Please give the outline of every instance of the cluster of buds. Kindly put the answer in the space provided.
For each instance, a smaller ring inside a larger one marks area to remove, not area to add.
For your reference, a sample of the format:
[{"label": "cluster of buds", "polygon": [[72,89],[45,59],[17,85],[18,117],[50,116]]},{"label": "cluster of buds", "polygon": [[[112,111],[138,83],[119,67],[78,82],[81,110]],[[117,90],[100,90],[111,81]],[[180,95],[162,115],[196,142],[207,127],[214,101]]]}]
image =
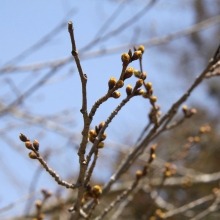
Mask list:
[{"label": "cluster of buds", "polygon": [[33,141],[33,143],[31,143],[29,138],[27,138],[24,134],[20,133],[19,136],[20,140],[25,143],[25,147],[30,150],[32,151],[29,153],[29,157],[32,159],[37,159],[39,155],[38,150],[39,152],[39,142],[36,140]]},{"label": "cluster of buds", "polygon": [[134,70],[134,76],[140,79],[141,79],[145,80],[147,77],[147,73],[146,72],[142,72],[142,73],[138,70]]},{"label": "cluster of buds", "polygon": [[138,79],[136,82],[134,89],[133,88],[130,84],[128,86],[127,84],[126,90],[127,96],[131,95],[131,94],[135,96],[141,95],[145,92],[144,91],[143,89],[139,89],[143,84],[144,83],[142,79]]},{"label": "cluster of buds", "polygon": [[48,191],[44,189],[41,190],[41,191],[43,195],[43,200],[38,200],[35,202],[35,206],[37,211],[37,214],[36,218],[31,219],[34,220],[42,220],[46,217],[45,216],[42,212],[42,209],[43,205],[48,198],[52,196],[51,195],[54,193],[52,191]]},{"label": "cluster of buds", "polygon": [[98,203],[99,205],[99,198],[102,193],[102,190],[100,186],[98,185],[96,185],[92,187],[89,184],[86,188],[86,193],[85,191],[84,195],[82,199],[82,203],[81,203],[82,205],[88,200],[92,198],[93,198],[97,205]]},{"label": "cluster of buds", "polygon": [[139,49],[134,48],[134,52],[133,54],[131,48],[128,53],[126,53],[122,54],[121,58],[123,65],[127,66],[129,63],[133,61],[141,58],[143,53],[144,53],[145,47],[142,45],[141,45],[137,48]]},{"label": "cluster of buds", "polygon": [[[98,125],[100,126],[95,126],[95,130],[92,130],[92,128],[89,132],[89,133],[88,137],[90,142],[93,143],[95,142],[96,138],[98,135],[100,131],[104,125],[104,122],[102,122]],[[101,142],[99,142],[98,147],[99,148],[103,148],[104,146],[104,142],[102,142],[106,139],[107,135],[106,133],[103,133],[101,140]]]},{"label": "cluster of buds", "polygon": [[188,109],[188,108],[185,104],[182,108],[182,110],[184,114],[185,117],[188,118],[189,118],[197,113],[197,110],[194,108]]},{"label": "cluster of buds", "polygon": [[173,164],[169,163],[165,163],[164,170],[164,177],[167,178],[171,177],[172,176],[176,173],[176,166]]},{"label": "cluster of buds", "polygon": [[150,151],[150,156],[148,160],[148,161],[143,168],[142,172],[141,170],[137,170],[136,173],[136,179],[139,180],[143,177],[147,175],[148,174],[148,170],[150,166],[150,165],[156,157],[155,150],[157,146],[157,144],[155,144],[151,146]]},{"label": "cluster of buds", "polygon": [[152,83],[150,82],[148,82],[144,84],[146,91],[147,92],[144,92],[142,96],[145,98],[149,98],[151,105],[155,105],[153,104],[157,101],[157,97],[155,96],[153,96],[153,90]]},{"label": "cluster of buds", "polygon": [[116,99],[120,97],[120,95],[121,95],[119,91],[115,91],[115,90],[123,87],[124,85],[124,84],[123,80],[119,80],[117,81],[115,77],[111,77],[108,82],[109,91],[110,90],[114,88],[114,90],[111,95],[110,97],[112,97]]}]

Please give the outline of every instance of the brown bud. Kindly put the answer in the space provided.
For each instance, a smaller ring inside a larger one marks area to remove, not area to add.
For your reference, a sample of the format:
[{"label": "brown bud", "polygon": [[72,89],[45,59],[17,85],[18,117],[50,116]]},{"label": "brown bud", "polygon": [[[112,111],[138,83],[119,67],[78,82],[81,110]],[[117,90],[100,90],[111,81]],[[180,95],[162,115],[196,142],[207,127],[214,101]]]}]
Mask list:
[{"label": "brown bud", "polygon": [[124,79],[122,80],[124,80],[131,77],[132,76],[134,72],[134,68],[132,67],[128,67],[130,68],[127,68],[124,75]]},{"label": "brown bud", "polygon": [[98,145],[98,148],[104,148],[104,142],[100,142]]},{"label": "brown bud", "polygon": [[133,55],[131,60],[133,61],[138,59],[141,58],[142,54],[143,53],[139,50],[135,51]]},{"label": "brown bud", "polygon": [[36,140],[33,141],[33,146],[37,152],[39,149],[39,142]]},{"label": "brown bud", "polygon": [[116,99],[118,99],[120,96],[121,95],[119,91],[116,91],[112,93],[111,96],[112,97]]},{"label": "brown bud", "polygon": [[185,105],[183,107],[182,105],[182,110],[184,114],[187,114],[188,107]]},{"label": "brown bud", "polygon": [[133,89],[131,85],[127,85],[126,90],[127,95],[130,95],[131,94]]},{"label": "brown bud", "polygon": [[99,125],[99,130],[101,130],[105,123],[106,122],[101,122]]},{"label": "brown bud", "polygon": [[129,49],[128,53],[131,59],[132,55],[132,51],[133,50]]},{"label": "brown bud", "polygon": [[109,86],[109,90],[113,88],[116,84],[117,81],[116,78],[112,77],[109,79],[108,86]]},{"label": "brown bud", "polygon": [[139,70],[134,70],[134,73],[135,77],[140,78],[141,74]]},{"label": "brown bud", "polygon": [[36,153],[32,152],[30,152],[29,155],[30,158],[33,159],[37,159],[37,157]]},{"label": "brown bud", "polygon": [[141,45],[138,47],[138,51],[139,49],[142,53],[143,54],[145,50],[145,47],[142,45]]},{"label": "brown bud", "polygon": [[151,96],[150,99],[151,104],[155,103],[157,101],[157,97],[155,96]]},{"label": "brown bud", "polygon": [[37,200],[35,204],[38,210],[39,209],[42,207],[42,201],[41,200]]},{"label": "brown bud", "polygon": [[137,80],[136,83],[135,88],[140,88],[143,84],[143,80],[141,79]]},{"label": "brown bud", "polygon": [[107,138],[107,134],[105,133],[103,133],[101,140],[102,141],[106,139]]},{"label": "brown bud", "polygon": [[140,76],[141,79],[145,80],[147,77],[147,76],[146,72],[142,72],[142,74]]},{"label": "brown bud", "polygon": [[142,178],[141,177],[143,176],[143,174],[141,170],[137,170],[136,173],[136,177],[138,180]]},{"label": "brown bud", "polygon": [[137,89],[139,90],[135,91],[134,95],[138,96],[139,95],[143,95],[144,94],[144,90],[142,89]]},{"label": "brown bud", "polygon": [[102,190],[100,186],[99,185],[95,185],[92,189],[92,193],[95,198],[97,198],[102,194]]},{"label": "brown bud", "polygon": [[145,85],[146,89],[149,90],[152,88],[152,83],[151,82],[147,82]]},{"label": "brown bud", "polygon": [[90,138],[95,137],[97,136],[97,135],[96,131],[91,129],[89,132],[89,137],[92,137]]},{"label": "brown bud", "polygon": [[122,53],[121,59],[124,65],[128,65],[129,64],[131,60],[129,54],[125,53],[123,55]]},{"label": "brown bud", "polygon": [[22,142],[26,142],[30,140],[24,135],[25,134],[20,133],[19,136],[19,137]]},{"label": "brown bud", "polygon": [[150,97],[149,94],[148,94],[145,92],[141,95],[145,98],[149,98]]},{"label": "brown bud", "polygon": [[124,81],[122,80],[118,80],[116,84],[116,88],[122,88],[124,85]]},{"label": "brown bud", "polygon": [[33,146],[31,142],[30,141],[26,141],[25,144],[26,148],[32,150],[33,150]]}]

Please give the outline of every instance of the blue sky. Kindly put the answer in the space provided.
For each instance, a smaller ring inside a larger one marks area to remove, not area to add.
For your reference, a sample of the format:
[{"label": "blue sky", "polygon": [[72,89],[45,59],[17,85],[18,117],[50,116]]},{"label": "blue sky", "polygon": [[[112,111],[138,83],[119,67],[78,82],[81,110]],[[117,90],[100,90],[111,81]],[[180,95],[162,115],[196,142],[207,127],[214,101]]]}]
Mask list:
[{"label": "blue sky", "polygon": [[[13,59],[23,51],[29,48],[56,27],[62,21],[67,23],[69,20],[73,21],[76,43],[79,50],[92,41],[103,24],[118,7],[119,2],[93,0],[89,1],[84,0],[78,1],[10,1],[2,0],[0,10],[0,29],[1,37],[0,46],[1,50],[0,63],[1,68],[10,65],[20,67],[50,61],[58,60],[70,57],[71,47],[67,24],[49,39],[42,47],[38,47],[22,60]],[[17,113],[11,113],[1,117],[0,127],[1,131],[0,167],[0,177],[3,183],[0,189],[0,207],[3,207],[27,194],[33,175],[39,164],[35,161],[29,160],[27,156],[28,151],[24,149],[18,139],[19,132],[23,132],[32,139],[38,139],[44,151],[49,148],[54,150],[48,162],[64,179],[68,177],[70,173],[77,174],[78,159],[76,155],[76,150],[68,140],[67,135],[59,132],[43,128],[45,122],[32,124],[29,120]],[[18,109],[28,114],[40,117],[47,115],[47,119],[64,128],[73,134],[73,141],[77,146],[80,141],[80,131],[82,127],[82,116],[79,111],[81,107],[81,83],[73,60],[63,67],[45,83],[45,85],[27,97]],[[193,16],[186,2],[190,1],[170,1],[160,0],[137,23],[130,26],[123,32],[94,46],[88,51],[84,51],[84,56],[90,52],[132,43],[145,41],[151,37],[162,36],[185,28],[194,24]],[[182,79],[184,73],[172,74],[172,65],[176,58],[171,56],[169,52],[161,51],[161,47],[146,48],[143,60],[143,66],[148,75],[148,80],[153,83],[155,94],[158,98],[158,104],[161,104],[163,113],[188,87],[187,82]],[[92,107],[93,103],[107,91],[107,84],[110,77],[119,77],[121,69],[121,54],[128,51],[120,50],[116,53],[82,60],[83,71],[88,75],[88,109]],[[147,100],[143,101],[140,96],[129,103],[117,116],[111,126],[107,129],[108,141],[122,143],[136,140],[139,132],[147,122],[147,116],[150,106]],[[1,73],[0,85],[1,89],[0,95],[1,101],[5,105],[12,103],[18,96],[28,90],[41,78],[50,71],[50,67],[34,71],[20,71]],[[146,1],[132,1],[128,6],[124,5],[123,10],[110,26],[106,32],[115,29],[145,6]],[[93,127],[106,119],[120,101],[112,99],[100,107],[92,124]],[[43,171],[35,190],[39,191],[42,186],[52,190],[56,190],[56,185],[48,174]],[[9,214],[21,214],[23,209],[23,203],[15,208]],[[104,172],[108,164],[105,160],[106,166],[100,168],[105,174],[100,177],[101,181],[110,175],[111,171]],[[198,101],[198,96],[204,91],[202,86],[191,98]],[[169,44],[177,44],[186,43],[186,39],[179,39]],[[114,155],[114,150],[108,149],[102,155]],[[126,84],[134,84],[136,79],[132,78]],[[138,62],[131,64],[134,68],[138,68]],[[2,216],[10,215],[4,212]],[[62,122],[59,124],[58,115]],[[122,90],[122,97],[126,96]]]}]

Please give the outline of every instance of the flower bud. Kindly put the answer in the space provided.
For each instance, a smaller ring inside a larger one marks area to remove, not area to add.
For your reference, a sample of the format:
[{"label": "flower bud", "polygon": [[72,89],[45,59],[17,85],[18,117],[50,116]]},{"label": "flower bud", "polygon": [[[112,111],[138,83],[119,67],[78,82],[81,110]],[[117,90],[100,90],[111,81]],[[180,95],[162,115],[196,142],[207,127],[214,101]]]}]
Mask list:
[{"label": "flower bud", "polygon": [[98,148],[104,148],[104,142],[100,142],[98,145]]},{"label": "flower bud", "polygon": [[124,79],[122,80],[124,80],[131,77],[132,76],[134,72],[134,68],[132,67],[128,67],[130,68],[127,68],[124,75]]},{"label": "flower bud", "polygon": [[91,129],[89,132],[89,137],[96,137],[97,135],[96,131]]},{"label": "flower bud", "polygon": [[116,78],[112,77],[109,79],[108,86],[109,86],[109,90],[113,88],[116,84],[117,81]]},{"label": "flower bud", "polygon": [[135,96],[139,95],[143,95],[144,94],[144,90],[142,89],[137,89],[139,90],[135,91],[134,95],[137,95]]},{"label": "flower bud", "polygon": [[30,158],[33,159],[37,159],[37,157],[36,153],[32,152],[30,152],[29,155]]},{"label": "flower bud", "polygon": [[187,113],[188,108],[185,104],[182,108],[182,110],[184,114],[188,114]]},{"label": "flower bud", "polygon": [[24,135],[25,134],[20,133],[19,136],[19,137],[22,142],[26,142],[30,140]]},{"label": "flower bud", "polygon": [[106,122],[101,122],[99,125],[99,130],[101,130],[105,123]]},{"label": "flower bud", "polygon": [[151,82],[147,82],[145,85],[146,89],[149,90],[152,88],[152,83]]},{"label": "flower bud", "polygon": [[102,190],[100,186],[99,185],[95,185],[92,189],[92,193],[95,198],[97,198],[102,194]]},{"label": "flower bud", "polygon": [[36,140],[33,141],[33,146],[36,151],[40,150],[39,149],[39,142]]},{"label": "flower bud", "polygon": [[120,96],[121,95],[119,91],[116,91],[112,93],[111,96],[112,97],[116,99],[118,99]]},{"label": "flower bud", "polygon": [[140,76],[141,79],[145,80],[147,77],[147,76],[146,72],[142,72],[142,74]]},{"label": "flower bud", "polygon": [[37,200],[35,204],[38,210],[39,209],[42,207],[42,201],[41,200]]},{"label": "flower bud", "polygon": [[143,84],[143,80],[142,79],[138,79],[136,82],[135,88],[140,88]]},{"label": "flower bud", "polygon": [[151,104],[155,103],[157,101],[157,97],[155,96],[151,96],[150,99]]},{"label": "flower bud", "polygon": [[147,98],[151,97],[149,95],[149,93],[148,95],[145,91],[142,95],[142,97]]},{"label": "flower bud", "polygon": [[130,95],[131,94],[133,89],[131,85],[129,85],[131,84],[127,85],[126,90],[127,95]]},{"label": "flower bud", "polygon": [[132,55],[132,51],[133,50],[129,49],[128,53],[131,59]]},{"label": "flower bud", "polygon": [[26,141],[25,144],[26,148],[32,150],[33,150],[33,146],[31,142],[30,141]]},{"label": "flower bud", "polygon": [[101,140],[102,141],[106,139],[107,135],[106,133],[103,133]]},{"label": "flower bud", "polygon": [[139,70],[134,70],[134,73],[135,77],[140,78],[141,74]]},{"label": "flower bud", "polygon": [[133,55],[131,60],[133,61],[138,59],[141,58],[142,54],[143,53],[139,50],[135,51]]},{"label": "flower bud", "polygon": [[122,88],[124,85],[124,81],[122,80],[118,80],[116,84],[116,88]]},{"label": "flower bud", "polygon": [[143,54],[145,50],[145,47],[142,45],[141,45],[138,47],[138,51],[139,49],[142,53]]},{"label": "flower bud", "polygon": [[136,173],[136,177],[138,180],[141,179],[141,178],[143,175],[141,170],[137,170]]},{"label": "flower bud", "polygon": [[128,65],[129,64],[131,60],[129,54],[125,53],[123,55],[122,53],[121,59],[124,65]]}]

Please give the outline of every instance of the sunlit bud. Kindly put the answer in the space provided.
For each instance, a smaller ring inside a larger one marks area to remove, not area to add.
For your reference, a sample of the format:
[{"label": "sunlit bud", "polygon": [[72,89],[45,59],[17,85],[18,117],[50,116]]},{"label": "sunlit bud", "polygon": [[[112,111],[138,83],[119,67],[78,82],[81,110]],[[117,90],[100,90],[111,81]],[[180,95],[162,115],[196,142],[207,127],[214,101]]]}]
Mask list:
[{"label": "sunlit bud", "polygon": [[149,98],[150,97],[149,94],[148,94],[145,92],[141,95],[145,98]]},{"label": "sunlit bud", "polygon": [[112,97],[116,99],[120,97],[120,95],[121,95],[119,91],[116,91],[112,93],[111,96]]},{"label": "sunlit bud", "polygon": [[141,74],[139,70],[134,70],[134,75],[138,78],[140,78]]},{"label": "sunlit bud", "polygon": [[143,84],[143,80],[141,79],[137,80],[136,83],[135,88],[140,88]]},{"label": "sunlit bud", "polygon": [[140,76],[141,79],[145,80],[147,77],[147,76],[146,72],[142,72],[142,74]]},{"label": "sunlit bud", "polygon": [[155,96],[151,96],[150,99],[151,104],[155,103],[157,101],[157,97]]},{"label": "sunlit bud", "polygon": [[118,80],[116,84],[116,88],[122,88],[124,85],[124,81],[122,80]]},{"label": "sunlit bud", "polygon": [[124,79],[122,80],[124,80],[131,77],[132,76],[134,72],[134,68],[132,67],[128,67],[130,68],[127,68],[124,75]]},{"label": "sunlit bud", "polygon": [[106,133],[103,133],[101,140],[102,141],[106,139],[107,135]]},{"label": "sunlit bud", "polygon": [[134,95],[143,95],[144,94],[144,90],[142,89],[137,89],[139,90],[135,91]]},{"label": "sunlit bud", "polygon": [[193,109],[190,109],[190,113],[194,115],[195,113],[196,115],[197,111],[195,108],[191,108]]},{"label": "sunlit bud", "polygon": [[152,83],[151,82],[147,82],[145,85],[147,90],[150,90],[152,87]]},{"label": "sunlit bud", "polygon": [[22,142],[26,142],[30,140],[24,135],[25,134],[20,133],[19,136],[19,137]]},{"label": "sunlit bud", "polygon": [[101,122],[99,125],[99,126],[100,131],[103,126],[104,126],[105,122]]},{"label": "sunlit bud", "polygon": [[141,58],[142,54],[143,53],[139,50],[135,51],[133,55],[131,60],[133,61],[138,59]]},{"label": "sunlit bud", "polygon": [[30,152],[29,155],[30,158],[33,159],[37,159],[37,157],[36,153],[32,152]]},{"label": "sunlit bud", "polygon": [[90,138],[95,137],[97,136],[97,134],[95,130],[90,130],[89,133],[89,137],[92,137]]},{"label": "sunlit bud", "polygon": [[206,132],[206,128],[207,127],[203,126],[201,127],[200,128],[200,133],[205,133]]},{"label": "sunlit bud", "polygon": [[132,93],[132,89],[133,89],[131,85],[129,85],[131,84],[127,85],[126,90],[127,95],[130,95]]},{"label": "sunlit bud", "polygon": [[109,79],[108,86],[109,86],[109,90],[113,88],[116,84],[117,81],[116,78],[112,77]]},{"label": "sunlit bud", "polygon": [[98,145],[98,148],[103,148],[104,146],[104,142],[100,142]]},{"label": "sunlit bud", "polygon": [[37,200],[35,204],[38,210],[39,209],[42,207],[42,201],[41,200]]},{"label": "sunlit bud", "polygon": [[199,141],[200,143],[200,137],[199,136],[195,136],[194,138],[194,142],[198,143]]},{"label": "sunlit bud", "polygon": [[129,64],[131,59],[130,58],[129,54],[125,53],[123,55],[122,53],[121,59],[124,65],[128,65]]},{"label": "sunlit bud", "polygon": [[37,152],[39,149],[39,142],[36,140],[33,141],[33,146]]},{"label": "sunlit bud", "polygon": [[136,178],[139,180],[143,175],[142,171],[141,170],[137,170],[136,173]]},{"label": "sunlit bud", "polygon": [[182,108],[183,113],[186,114],[188,109],[188,108],[185,104]]},{"label": "sunlit bud", "polygon": [[32,150],[33,150],[33,146],[31,142],[30,141],[26,141],[25,144],[26,148]]},{"label": "sunlit bud", "polygon": [[100,186],[99,185],[95,185],[92,189],[92,192],[95,198],[97,198],[102,194],[102,190]]},{"label": "sunlit bud", "polygon": [[142,45],[141,45],[138,47],[138,51],[139,49],[142,53],[143,54],[145,50],[145,47]]}]

